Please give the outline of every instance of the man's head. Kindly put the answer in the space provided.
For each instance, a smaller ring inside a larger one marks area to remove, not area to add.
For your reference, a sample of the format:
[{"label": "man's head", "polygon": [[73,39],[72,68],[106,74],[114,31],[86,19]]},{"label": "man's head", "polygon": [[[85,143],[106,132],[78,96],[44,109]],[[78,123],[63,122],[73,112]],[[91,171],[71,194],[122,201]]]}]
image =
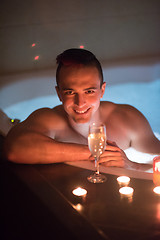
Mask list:
[{"label": "man's head", "polygon": [[64,109],[68,116],[70,120],[72,120],[77,123],[86,123],[94,120],[99,113],[100,100],[104,94],[105,88],[105,84],[103,81],[103,76],[101,66],[99,62],[92,53],[86,50],[78,49],[71,49],[66,51],[57,57],[58,66],[57,71],[57,85],[56,89],[60,100],[63,104]]},{"label": "man's head", "polygon": [[62,67],[76,66],[80,65],[86,67],[96,67],[98,71],[100,79],[100,86],[102,86],[103,82],[103,75],[102,68],[100,63],[97,59],[94,54],[87,50],[81,49],[72,48],[65,51],[59,55],[56,58],[58,66],[57,68],[56,77],[57,86],[59,86],[60,77],[59,74]]}]

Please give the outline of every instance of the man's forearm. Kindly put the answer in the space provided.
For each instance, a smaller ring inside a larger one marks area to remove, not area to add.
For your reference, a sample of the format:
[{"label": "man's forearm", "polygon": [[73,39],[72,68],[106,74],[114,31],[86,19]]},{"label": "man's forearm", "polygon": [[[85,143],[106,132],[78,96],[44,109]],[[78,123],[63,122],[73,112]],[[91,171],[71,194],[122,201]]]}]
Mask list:
[{"label": "man's forearm", "polygon": [[32,133],[27,133],[21,136],[16,139],[12,139],[6,140],[5,147],[6,158],[10,161],[18,163],[33,164],[43,164],[60,162],[73,161],[82,160],[86,160],[89,158],[90,154],[88,147],[88,146],[78,144],[58,142],[51,138],[41,134],[30,132]]}]

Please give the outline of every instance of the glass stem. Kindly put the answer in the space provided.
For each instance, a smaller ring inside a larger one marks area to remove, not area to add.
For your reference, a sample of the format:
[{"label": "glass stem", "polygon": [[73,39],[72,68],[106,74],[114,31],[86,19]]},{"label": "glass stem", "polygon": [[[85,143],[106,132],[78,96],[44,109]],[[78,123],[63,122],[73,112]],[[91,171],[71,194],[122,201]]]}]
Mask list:
[{"label": "glass stem", "polygon": [[95,160],[96,174],[99,175],[99,160],[96,156]]}]

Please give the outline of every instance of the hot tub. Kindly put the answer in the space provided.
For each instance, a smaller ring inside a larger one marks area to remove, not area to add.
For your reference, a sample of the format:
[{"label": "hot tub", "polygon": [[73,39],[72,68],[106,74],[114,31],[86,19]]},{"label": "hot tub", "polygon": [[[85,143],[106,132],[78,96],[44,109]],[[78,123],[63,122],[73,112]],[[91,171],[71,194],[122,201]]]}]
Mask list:
[{"label": "hot tub", "polygon": [[[107,84],[105,93],[102,100],[112,101],[116,103],[123,103],[132,105],[142,112],[148,120],[156,136],[160,139],[160,62],[146,64],[115,66],[108,67],[103,66],[104,78]],[[5,77],[2,80],[3,85],[0,91],[1,99],[1,109],[11,118],[17,118],[23,121],[30,113],[39,108],[46,107],[52,108],[57,105],[61,104],[56,94],[55,88],[55,72],[51,70],[47,71],[39,72],[38,73],[34,72],[29,74],[22,74]],[[139,153],[133,149],[128,149],[126,152],[130,159],[137,162],[151,162],[154,156],[152,155]],[[6,80],[11,84],[5,85]]]}]

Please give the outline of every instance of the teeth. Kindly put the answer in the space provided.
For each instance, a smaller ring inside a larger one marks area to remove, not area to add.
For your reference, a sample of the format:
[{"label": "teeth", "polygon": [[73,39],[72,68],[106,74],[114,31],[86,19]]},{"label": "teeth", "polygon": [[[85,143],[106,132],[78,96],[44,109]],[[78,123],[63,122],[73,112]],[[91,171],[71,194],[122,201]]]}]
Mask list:
[{"label": "teeth", "polygon": [[84,111],[81,111],[75,110],[77,113],[82,114],[86,112],[87,112],[88,109]]}]

